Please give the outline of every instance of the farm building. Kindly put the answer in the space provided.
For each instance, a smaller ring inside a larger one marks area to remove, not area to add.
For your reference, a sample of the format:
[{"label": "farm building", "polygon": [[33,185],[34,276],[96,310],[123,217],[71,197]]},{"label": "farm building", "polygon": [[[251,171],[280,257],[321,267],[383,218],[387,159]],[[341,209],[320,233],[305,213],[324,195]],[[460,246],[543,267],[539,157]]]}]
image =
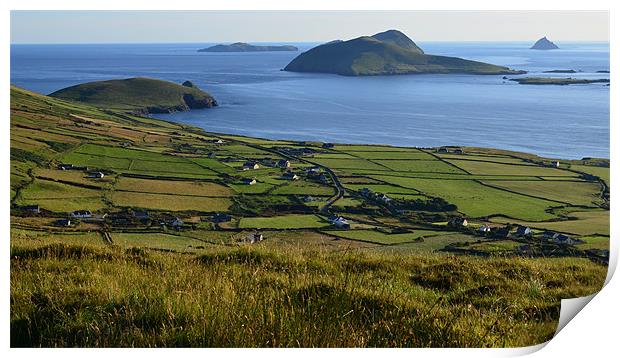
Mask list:
[{"label": "farm building", "polygon": [[350,228],[350,225],[346,219],[340,216],[338,216],[334,215],[329,218],[330,223],[335,226],[339,228],[348,229]]},{"label": "farm building", "polygon": [[558,234],[558,235],[554,237],[553,241],[557,244],[566,245],[572,245],[581,244],[585,242],[579,239],[575,239],[563,234]]},{"label": "farm building", "polygon": [[453,217],[448,223],[448,225],[452,227],[464,227],[468,226],[468,222],[467,219],[460,217]]},{"label": "farm building", "polygon": [[553,164],[554,167],[558,168],[560,167],[560,163],[559,161],[555,161]]},{"label": "farm building", "polygon": [[458,148],[454,150],[453,153],[456,154],[464,154],[464,151],[462,149]]},{"label": "farm building", "polygon": [[246,237],[246,241],[247,241],[253,244],[264,240],[264,236],[261,234],[257,232],[256,233],[252,233],[250,234]]},{"label": "farm building", "polygon": [[448,153],[448,149],[445,147],[441,147],[436,151],[439,153]]},{"label": "farm building", "polygon": [[243,170],[255,170],[260,168],[260,165],[257,163],[252,161],[248,161],[243,164]]},{"label": "farm building", "polygon": [[282,159],[282,160],[277,161],[276,166],[280,168],[290,168],[291,164],[290,161]]},{"label": "farm building", "polygon": [[256,179],[252,178],[243,178],[242,181],[243,184],[250,185],[255,185],[257,183]]},{"label": "farm building", "polygon": [[54,223],[58,226],[67,227],[71,226],[71,220],[69,219],[61,219],[59,220],[58,220]]},{"label": "farm building", "polygon": [[282,177],[283,179],[288,180],[298,180],[299,178],[299,176],[298,176],[292,172],[285,172]]},{"label": "farm building", "polygon": [[71,170],[73,168],[73,164],[59,164],[58,167],[59,170]]},{"label": "farm building", "polygon": [[91,172],[88,174],[88,178],[95,178],[100,179],[105,177],[104,173],[100,172]]},{"label": "farm building", "polygon": [[320,173],[321,169],[321,168],[317,166],[312,166],[314,167],[307,168],[305,169],[306,173],[311,174],[316,174]]},{"label": "farm building", "polygon": [[90,218],[93,216],[91,212],[88,210],[78,210],[70,213],[70,216],[74,218]]},{"label": "farm building", "polygon": [[332,143],[323,143],[322,145],[322,149],[323,148],[329,149],[334,147],[334,144]]},{"label": "farm building", "polygon": [[525,226],[518,226],[516,233],[517,236],[521,237],[531,235],[532,232],[530,228]]},{"label": "farm building", "polygon": [[489,225],[485,224],[484,224],[479,227],[478,231],[482,233],[487,233],[491,231],[491,227]]},{"label": "farm building", "polygon": [[39,205],[28,205],[23,207],[22,208],[22,209],[31,213],[35,213],[36,214],[40,213],[40,209]]},{"label": "farm building", "polygon": [[217,144],[224,144],[224,141],[220,139],[216,139],[212,141],[212,143]]}]

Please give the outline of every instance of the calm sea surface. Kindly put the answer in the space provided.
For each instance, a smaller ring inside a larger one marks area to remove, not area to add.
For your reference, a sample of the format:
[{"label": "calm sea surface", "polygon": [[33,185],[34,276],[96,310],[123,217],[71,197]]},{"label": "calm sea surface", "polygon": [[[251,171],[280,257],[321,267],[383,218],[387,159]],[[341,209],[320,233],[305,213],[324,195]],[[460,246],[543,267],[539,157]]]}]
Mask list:
[{"label": "calm sea surface", "polygon": [[[350,143],[369,143],[411,146],[466,145],[509,149],[562,158],[601,157],[609,158],[609,87],[601,84],[560,86],[529,86],[503,80],[501,76],[455,75],[415,75],[368,77],[346,77],[334,75],[280,72],[299,52],[243,53],[199,53],[195,50],[211,44],[139,44],[135,45],[11,45],[11,84],[45,94],[82,82],[140,76],[153,77],[178,82],[191,80],[214,96],[220,105],[216,108],[164,115],[156,117],[198,126],[210,131],[256,136],[275,139],[314,140]],[[427,53],[462,57],[530,71],[529,75],[542,75],[543,70],[570,69],[583,71],[575,74],[543,74],[549,76],[595,78],[609,78],[609,74],[596,72],[609,69],[609,45],[605,43],[557,43],[563,49],[551,51],[528,50],[530,43],[418,43]],[[316,44],[296,44],[303,51]]]}]

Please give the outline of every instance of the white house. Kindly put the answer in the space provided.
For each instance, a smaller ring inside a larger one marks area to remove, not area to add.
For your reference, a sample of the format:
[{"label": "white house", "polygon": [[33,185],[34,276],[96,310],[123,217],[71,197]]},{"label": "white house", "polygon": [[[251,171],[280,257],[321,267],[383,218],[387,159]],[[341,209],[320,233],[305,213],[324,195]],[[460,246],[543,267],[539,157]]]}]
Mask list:
[{"label": "white house", "polygon": [[350,225],[346,219],[340,216],[333,216],[329,218],[329,221],[335,226],[339,228],[349,229],[350,227]]},{"label": "white house", "polygon": [[287,172],[283,174],[282,178],[286,180],[298,180],[299,178],[300,177],[291,172]]}]

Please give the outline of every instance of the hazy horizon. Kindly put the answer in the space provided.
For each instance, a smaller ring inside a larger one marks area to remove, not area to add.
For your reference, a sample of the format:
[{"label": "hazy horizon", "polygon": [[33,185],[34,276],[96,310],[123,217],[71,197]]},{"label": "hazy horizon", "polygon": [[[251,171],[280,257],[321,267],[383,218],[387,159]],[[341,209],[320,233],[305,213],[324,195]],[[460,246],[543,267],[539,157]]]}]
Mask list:
[{"label": "hazy horizon", "polygon": [[178,43],[285,42],[308,43],[324,42],[336,39],[346,40],[391,29],[400,30],[415,41],[428,42],[532,42],[544,36],[555,42],[609,42],[609,13],[605,11],[11,11],[11,44],[119,44]]}]

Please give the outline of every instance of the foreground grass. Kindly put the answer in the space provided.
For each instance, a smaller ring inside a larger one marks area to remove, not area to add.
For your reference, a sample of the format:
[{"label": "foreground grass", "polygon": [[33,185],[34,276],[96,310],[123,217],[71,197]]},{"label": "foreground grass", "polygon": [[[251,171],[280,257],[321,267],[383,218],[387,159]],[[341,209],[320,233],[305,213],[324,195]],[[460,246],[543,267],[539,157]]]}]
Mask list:
[{"label": "foreground grass", "polygon": [[561,298],[586,295],[600,290],[607,268],[581,259],[517,259],[458,257],[431,254],[409,255],[287,248],[283,249],[256,246],[218,249],[202,255],[171,253],[114,247],[55,244],[41,246],[22,241],[11,248],[11,346],[171,347],[178,346],[222,347],[384,347],[441,347],[524,346],[540,343],[551,338],[556,328]]}]

